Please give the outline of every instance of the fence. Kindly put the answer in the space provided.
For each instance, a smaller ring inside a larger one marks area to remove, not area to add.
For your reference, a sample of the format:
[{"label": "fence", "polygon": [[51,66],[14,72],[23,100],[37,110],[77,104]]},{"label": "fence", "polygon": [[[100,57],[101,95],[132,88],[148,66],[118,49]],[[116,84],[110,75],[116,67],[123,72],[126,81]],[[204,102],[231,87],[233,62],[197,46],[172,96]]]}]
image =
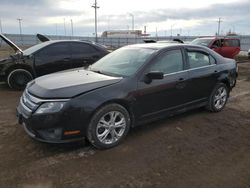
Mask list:
[{"label": "fence", "polygon": [[[118,48],[126,45],[133,44],[144,43],[144,41],[143,41],[145,38],[140,37],[136,38],[111,38],[99,37],[98,39],[98,43],[108,46],[112,48]],[[21,46],[31,46],[39,43],[39,41],[36,36],[37,35],[21,35],[21,36],[17,34],[5,34],[6,37],[13,41],[16,45]],[[74,37],[68,36],[61,36],[49,35],[48,37],[53,40],[86,40],[95,41],[95,37],[88,37],[72,36]],[[146,39],[158,40],[170,40],[173,38],[178,38],[186,42],[192,41],[194,39],[198,37],[196,36],[181,36],[177,37],[151,37]],[[241,35],[243,36],[239,36],[239,37],[241,41],[241,50],[246,51],[250,50],[250,35]],[[5,43],[0,40],[0,45],[5,44]]]}]

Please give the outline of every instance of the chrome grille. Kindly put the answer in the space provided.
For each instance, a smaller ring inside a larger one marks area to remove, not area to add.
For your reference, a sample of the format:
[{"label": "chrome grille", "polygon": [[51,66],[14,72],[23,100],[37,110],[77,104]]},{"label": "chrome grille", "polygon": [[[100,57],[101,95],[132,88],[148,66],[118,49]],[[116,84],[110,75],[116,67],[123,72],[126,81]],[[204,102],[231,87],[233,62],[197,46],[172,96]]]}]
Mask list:
[{"label": "chrome grille", "polygon": [[36,98],[29,94],[27,90],[25,90],[21,99],[23,104],[24,105],[33,112],[36,110],[40,103],[40,100]]}]

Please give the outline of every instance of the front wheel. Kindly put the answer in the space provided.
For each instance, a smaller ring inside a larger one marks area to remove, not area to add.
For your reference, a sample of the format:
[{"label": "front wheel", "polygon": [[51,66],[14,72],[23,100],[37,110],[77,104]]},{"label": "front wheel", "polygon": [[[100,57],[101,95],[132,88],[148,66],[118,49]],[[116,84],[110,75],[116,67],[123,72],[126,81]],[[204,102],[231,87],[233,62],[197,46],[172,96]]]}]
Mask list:
[{"label": "front wheel", "polygon": [[113,147],[117,145],[124,139],[127,134],[129,130],[130,124],[130,117],[128,111],[122,106],[118,104],[108,104],[99,109],[93,116],[90,122],[88,129],[87,137],[90,143],[96,147],[96,148],[103,149],[107,149]]},{"label": "front wheel", "polygon": [[9,73],[7,78],[7,82],[10,88],[11,88],[19,90],[23,90],[25,88],[27,83],[33,79],[33,78],[32,74],[28,71],[24,69],[15,69],[13,70]]},{"label": "front wheel", "polygon": [[214,89],[210,96],[209,101],[207,107],[208,110],[212,112],[218,112],[222,110],[225,106],[229,95],[228,89],[226,85],[222,83],[218,84],[217,84]]}]

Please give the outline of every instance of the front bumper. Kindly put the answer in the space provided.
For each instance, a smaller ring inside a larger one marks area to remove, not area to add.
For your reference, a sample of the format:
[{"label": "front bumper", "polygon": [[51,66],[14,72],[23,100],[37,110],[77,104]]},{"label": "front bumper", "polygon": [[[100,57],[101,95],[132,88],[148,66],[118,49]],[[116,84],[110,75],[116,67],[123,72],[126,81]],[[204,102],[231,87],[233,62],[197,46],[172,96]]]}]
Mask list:
[{"label": "front bumper", "polygon": [[[26,97],[24,99],[25,94],[24,93],[20,100],[19,106],[17,107],[16,112],[18,120],[18,123],[22,125],[26,133],[32,138],[39,141],[49,143],[65,143],[78,141],[84,139],[83,132],[79,125],[72,125],[70,115],[64,112],[64,111],[51,114],[34,114],[35,109],[32,109],[31,106],[37,108],[40,104],[35,105],[30,99],[32,97]],[[71,132],[75,134],[65,134],[67,132]]]}]

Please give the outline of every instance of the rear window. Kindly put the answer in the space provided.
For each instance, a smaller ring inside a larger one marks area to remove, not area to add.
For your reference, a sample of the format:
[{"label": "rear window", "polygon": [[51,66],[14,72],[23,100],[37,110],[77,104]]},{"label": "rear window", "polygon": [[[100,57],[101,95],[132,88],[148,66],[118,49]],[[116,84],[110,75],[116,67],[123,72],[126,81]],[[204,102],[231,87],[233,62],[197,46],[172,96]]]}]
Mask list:
[{"label": "rear window", "polygon": [[224,42],[224,46],[233,47],[239,47],[240,45],[240,41],[237,39],[226,39]]}]

